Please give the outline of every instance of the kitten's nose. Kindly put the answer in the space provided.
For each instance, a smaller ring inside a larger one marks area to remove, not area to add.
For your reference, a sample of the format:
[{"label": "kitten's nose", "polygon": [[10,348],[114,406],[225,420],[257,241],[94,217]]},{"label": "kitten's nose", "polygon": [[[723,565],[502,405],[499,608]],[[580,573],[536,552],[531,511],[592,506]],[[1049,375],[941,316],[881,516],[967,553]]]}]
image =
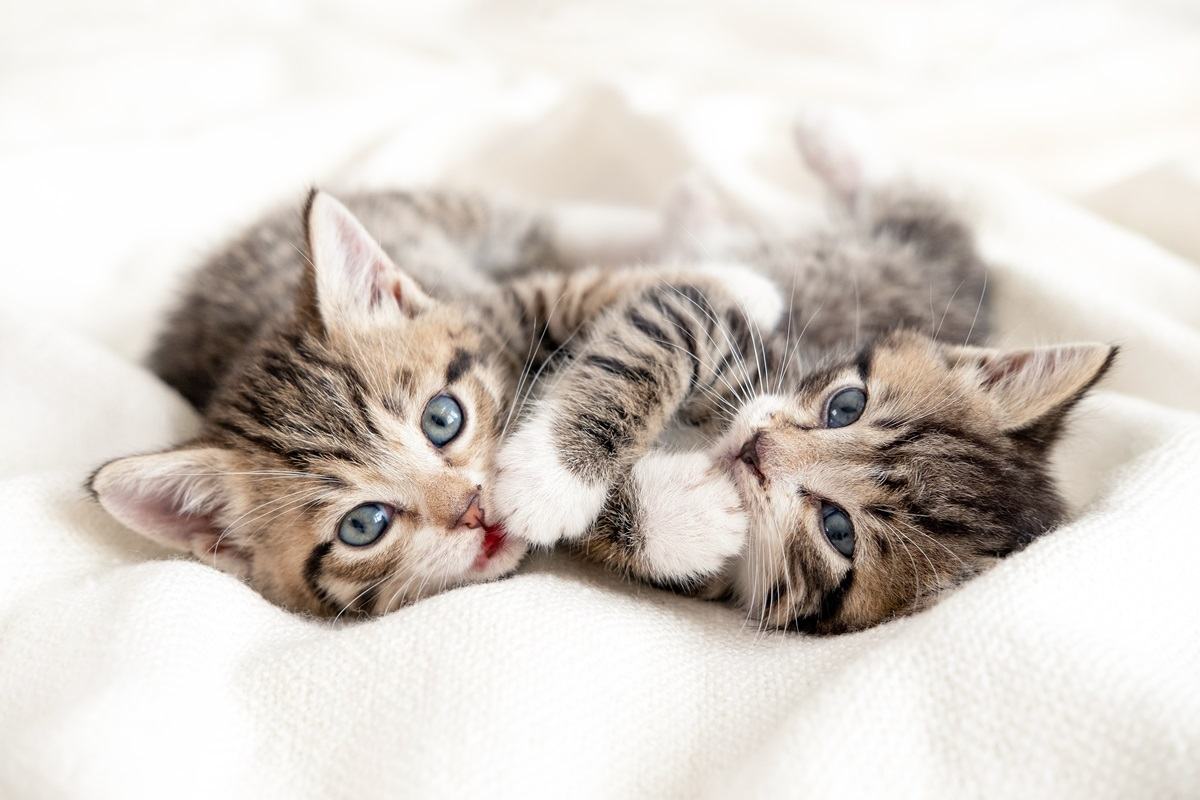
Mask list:
[{"label": "kitten's nose", "polygon": [[755,433],[743,446],[738,455],[739,460],[753,467],[757,472],[761,472],[759,446],[762,434],[761,431]]},{"label": "kitten's nose", "polygon": [[484,513],[480,501],[480,494],[477,490],[470,498],[466,508],[462,513],[456,522],[455,527],[465,526],[471,529],[479,528],[484,526]]}]

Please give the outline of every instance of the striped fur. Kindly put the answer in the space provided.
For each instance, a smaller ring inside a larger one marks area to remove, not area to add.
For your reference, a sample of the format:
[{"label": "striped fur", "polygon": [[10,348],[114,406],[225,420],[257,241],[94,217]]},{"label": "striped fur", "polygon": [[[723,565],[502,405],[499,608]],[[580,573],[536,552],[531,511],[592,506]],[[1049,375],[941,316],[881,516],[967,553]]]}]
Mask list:
[{"label": "striped fur", "polygon": [[[666,589],[737,600],[760,625],[821,634],[858,629],[923,608],[944,592],[1061,523],[1065,509],[1049,469],[1049,455],[1070,409],[1110,367],[1116,350],[1100,343],[1006,352],[979,347],[988,327],[985,265],[976,253],[970,230],[943,202],[900,183],[856,187],[846,159],[838,159],[836,176],[808,151],[809,162],[840,197],[841,221],[828,231],[797,240],[761,239],[747,232],[719,234],[720,247],[684,256],[734,258],[769,274],[787,297],[789,313],[773,327],[741,312],[724,287],[679,286],[655,290],[606,315],[542,403],[553,415],[548,448],[559,457],[540,471],[570,475],[604,499],[571,529],[556,524],[551,502],[528,514],[529,492],[500,478],[498,508],[532,542],[570,541],[586,556]],[[850,386],[864,390],[868,402],[861,418],[845,428],[827,428],[825,414],[832,395]],[[822,530],[822,511],[831,504],[845,511],[855,527],[855,548],[849,559],[834,548]],[[671,454],[670,422],[708,439],[701,459]],[[521,430],[503,445],[499,463],[517,462],[540,450]],[[638,467],[650,458],[670,482],[637,480]],[[741,547],[730,546],[730,520],[742,514]],[[697,228],[712,232],[718,221],[682,223],[687,243]],[[741,507],[733,508],[718,482],[734,486]],[[682,506],[663,520],[662,501]],[[690,559],[670,545],[678,540],[693,551]],[[679,538],[679,528],[712,533]]]},{"label": "striped fur", "polygon": [[[651,271],[568,270],[549,219],[460,195],[390,193],[350,197],[348,211],[326,195],[313,195],[303,215],[280,213],[259,224],[199,269],[150,357],[153,368],[204,412],[200,437],[166,452],[118,459],[99,468],[88,484],[101,504],[135,531],[244,577],[268,598],[289,608],[320,615],[385,612],[412,600],[462,583],[494,578],[515,568],[526,548],[513,536],[488,558],[485,529],[494,522],[491,473],[497,444],[514,414],[516,401],[541,385],[556,363],[570,360],[572,339],[584,323],[663,276]],[[354,548],[336,539],[339,522],[356,505],[380,501],[397,509],[390,530],[373,545]],[[425,403],[438,394],[451,394],[463,408],[463,432],[443,447],[435,447],[420,430]],[[474,505],[482,508],[482,522],[465,512]]]}]

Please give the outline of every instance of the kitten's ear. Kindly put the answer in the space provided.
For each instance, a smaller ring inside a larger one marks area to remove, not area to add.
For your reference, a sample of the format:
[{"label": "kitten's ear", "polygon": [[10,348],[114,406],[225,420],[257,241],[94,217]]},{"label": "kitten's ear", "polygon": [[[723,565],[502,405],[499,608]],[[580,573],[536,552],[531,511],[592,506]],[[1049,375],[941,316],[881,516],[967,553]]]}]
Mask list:
[{"label": "kitten's ear", "polygon": [[249,575],[251,553],[233,537],[225,536],[217,520],[221,510],[229,505],[230,487],[227,474],[237,469],[228,450],[214,447],[185,447],[167,452],[121,458],[103,465],[89,478],[88,487],[105,510],[128,527],[149,539],[174,550],[189,552],[204,562],[241,577]]},{"label": "kitten's ear", "polygon": [[412,316],[433,302],[416,283],[395,264],[352,213],[331,195],[315,189],[310,195],[305,214],[309,259],[307,287],[316,317],[325,329],[362,329],[403,316]]},{"label": "kitten's ear", "polygon": [[1063,417],[1110,368],[1117,354],[1116,346],[1099,343],[1082,343],[1024,349],[1004,350],[970,347],[947,347],[948,363],[957,369],[969,371],[972,379],[988,394],[998,414],[1002,428],[1008,432],[1027,432],[1047,441],[1056,434]]}]

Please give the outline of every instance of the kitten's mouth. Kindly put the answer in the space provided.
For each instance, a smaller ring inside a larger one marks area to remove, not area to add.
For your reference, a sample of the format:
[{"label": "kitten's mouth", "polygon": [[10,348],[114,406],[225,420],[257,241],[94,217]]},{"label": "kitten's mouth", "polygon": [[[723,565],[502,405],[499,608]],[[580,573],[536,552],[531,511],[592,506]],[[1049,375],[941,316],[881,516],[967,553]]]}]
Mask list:
[{"label": "kitten's mouth", "polygon": [[497,523],[490,526],[485,526],[485,532],[482,543],[482,552],[485,557],[489,559],[493,557],[503,546],[507,538],[507,533],[501,524]]},{"label": "kitten's mouth", "polygon": [[478,571],[486,569],[493,558],[503,551],[508,540],[508,535],[502,524],[496,523],[490,525],[483,525],[484,533],[480,546],[480,550],[472,565],[473,570]]}]

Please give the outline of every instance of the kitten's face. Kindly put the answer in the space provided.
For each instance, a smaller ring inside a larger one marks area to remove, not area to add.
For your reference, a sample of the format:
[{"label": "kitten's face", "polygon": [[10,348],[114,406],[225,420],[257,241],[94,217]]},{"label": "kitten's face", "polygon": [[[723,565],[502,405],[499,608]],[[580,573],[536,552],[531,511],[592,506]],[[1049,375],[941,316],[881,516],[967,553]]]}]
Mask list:
[{"label": "kitten's face", "polygon": [[[329,456],[294,465],[235,436],[224,437],[246,460],[246,470],[302,470],[317,476],[262,480],[249,476],[235,487],[241,510],[226,524],[236,540],[249,546],[249,581],[273,601],[325,615],[346,609],[381,615],[411,601],[460,584],[495,578],[515,569],[526,549],[522,542],[506,537],[487,510],[493,458],[507,409],[502,374],[484,353],[484,344],[451,308],[432,308],[401,324],[332,343],[320,360],[343,364],[336,375],[316,365],[315,374],[327,376],[329,388],[287,396],[289,387],[263,374],[249,392],[270,395],[269,406],[284,424],[261,434],[279,436],[292,419],[295,450],[306,447],[304,428],[339,430],[340,445],[324,448],[318,440],[307,445]],[[256,508],[274,509],[255,525],[243,525],[236,520]]]},{"label": "kitten's face", "polygon": [[1114,349],[1101,344],[1007,352],[944,346],[917,334],[894,334],[845,363],[809,375],[791,396],[762,396],[742,410],[718,451],[730,470],[751,520],[751,543],[734,576],[735,591],[765,625],[826,633],[859,629],[923,607],[941,590],[952,587],[1060,522],[1064,509],[1047,469],[1048,453],[1065,413],[1110,365]]},{"label": "kitten's face", "polygon": [[197,442],[163,453],[121,459],[101,467],[90,484],[103,505],[132,529],[244,578],[269,599],[293,609],[323,615],[351,612],[383,614],[413,600],[457,585],[495,578],[517,567],[526,545],[506,535],[487,514],[491,472],[511,386],[479,331],[463,323],[463,310],[434,302],[394,266],[339,204],[317,200],[309,218],[315,297],[310,308],[301,303],[297,326],[263,342],[216,394],[206,411],[205,431]]}]

